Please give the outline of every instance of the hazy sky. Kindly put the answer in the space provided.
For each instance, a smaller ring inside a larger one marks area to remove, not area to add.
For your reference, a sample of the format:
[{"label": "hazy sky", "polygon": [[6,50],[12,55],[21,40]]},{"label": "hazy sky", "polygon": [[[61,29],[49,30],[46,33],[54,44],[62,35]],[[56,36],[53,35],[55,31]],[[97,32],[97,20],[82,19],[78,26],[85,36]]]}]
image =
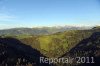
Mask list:
[{"label": "hazy sky", "polygon": [[0,29],[15,27],[27,27],[42,26],[46,26],[63,25],[100,25],[100,0],[0,0]]}]

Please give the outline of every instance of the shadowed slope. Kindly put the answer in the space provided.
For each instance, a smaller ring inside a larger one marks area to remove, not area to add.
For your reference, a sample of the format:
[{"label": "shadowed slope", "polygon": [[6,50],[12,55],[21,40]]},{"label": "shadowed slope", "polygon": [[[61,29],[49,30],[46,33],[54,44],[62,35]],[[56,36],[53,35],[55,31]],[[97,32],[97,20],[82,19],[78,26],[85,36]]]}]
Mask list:
[{"label": "shadowed slope", "polygon": [[[91,66],[98,65],[100,62],[100,32],[96,32],[94,33],[88,38],[84,39],[80,42],[73,48],[68,52],[61,56],[64,57],[75,57],[73,58],[78,57],[93,57],[94,58],[94,62],[96,63],[89,63],[88,64],[86,63],[81,64],[83,63],[79,64],[78,65],[81,66]],[[71,66],[73,66],[78,64],[73,63],[75,64]],[[75,61],[76,60],[72,61],[75,62]],[[63,66],[63,65],[62,64],[62,66]]]},{"label": "shadowed slope", "polygon": [[44,56],[40,53],[40,52],[35,49],[34,49],[29,46],[22,43],[18,40],[13,38],[0,38],[0,64],[3,66],[7,65],[10,66],[20,65],[21,66],[21,65],[28,66],[32,65],[33,66],[51,66],[48,64],[40,64],[40,57],[46,57]]}]

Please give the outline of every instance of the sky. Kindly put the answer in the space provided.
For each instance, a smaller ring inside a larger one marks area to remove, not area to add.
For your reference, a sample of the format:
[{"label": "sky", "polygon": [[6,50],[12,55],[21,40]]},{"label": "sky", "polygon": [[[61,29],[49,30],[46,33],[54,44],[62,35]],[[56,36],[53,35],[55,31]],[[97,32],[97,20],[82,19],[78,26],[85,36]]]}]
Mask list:
[{"label": "sky", "polygon": [[57,26],[70,25],[74,26],[72,25],[79,26],[89,26],[100,25],[100,0],[0,0],[0,29],[12,28],[19,27],[30,27],[47,26]]}]

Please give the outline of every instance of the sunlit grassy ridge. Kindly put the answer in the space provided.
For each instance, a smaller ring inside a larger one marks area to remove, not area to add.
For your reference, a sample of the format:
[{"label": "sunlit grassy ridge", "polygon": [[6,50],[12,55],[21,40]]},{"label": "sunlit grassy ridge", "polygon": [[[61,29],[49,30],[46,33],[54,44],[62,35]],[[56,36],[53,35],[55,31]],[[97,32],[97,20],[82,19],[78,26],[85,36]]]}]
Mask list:
[{"label": "sunlit grassy ridge", "polygon": [[48,45],[52,40],[53,39],[49,36],[42,36],[38,38],[40,39],[39,40],[41,49],[47,50],[48,51],[49,50],[48,46],[50,45]]}]

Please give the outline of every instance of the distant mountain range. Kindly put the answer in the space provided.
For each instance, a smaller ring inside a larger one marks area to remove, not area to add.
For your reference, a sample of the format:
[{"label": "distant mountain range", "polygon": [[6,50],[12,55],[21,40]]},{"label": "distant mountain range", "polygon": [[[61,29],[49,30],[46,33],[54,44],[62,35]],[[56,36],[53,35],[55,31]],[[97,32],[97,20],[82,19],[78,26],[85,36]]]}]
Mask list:
[{"label": "distant mountain range", "polygon": [[92,28],[90,27],[83,27],[69,26],[57,26],[53,27],[43,27],[29,28],[16,28],[8,29],[0,30],[0,35],[23,35],[21,34],[30,35],[46,35],[55,33],[59,32],[63,32],[69,30],[84,30]]}]

